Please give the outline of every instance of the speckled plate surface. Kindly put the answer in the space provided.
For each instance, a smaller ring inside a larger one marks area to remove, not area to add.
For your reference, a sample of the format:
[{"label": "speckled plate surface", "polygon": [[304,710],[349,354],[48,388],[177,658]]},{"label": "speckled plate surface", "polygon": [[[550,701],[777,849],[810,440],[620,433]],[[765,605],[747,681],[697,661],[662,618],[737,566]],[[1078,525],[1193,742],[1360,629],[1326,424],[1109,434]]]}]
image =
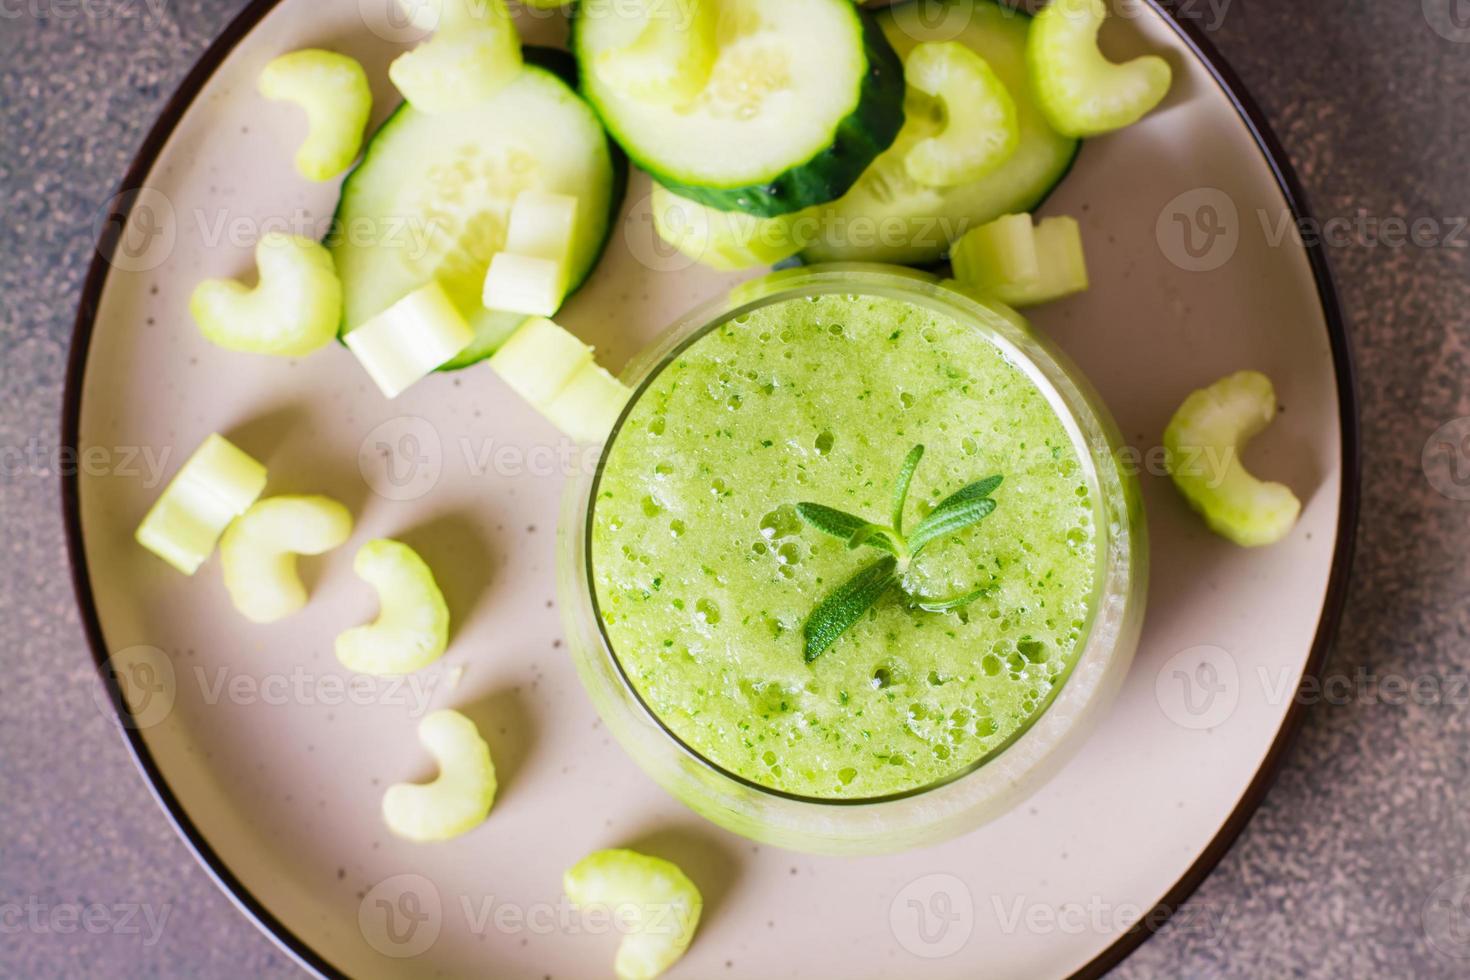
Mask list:
[{"label": "speckled plate surface", "polygon": [[[114,201],[79,316],[63,437],[81,463],[63,489],[82,615],[142,770],[188,843],[241,906],[310,970],[365,976],[583,977],[609,975],[616,935],[569,912],[560,896],[561,871],[592,848],[629,845],[678,860],[707,895],[698,941],[671,976],[1034,977],[1101,972],[1140,942],[1208,873],[1261,799],[1294,727],[1296,683],[1320,665],[1342,597],[1357,494],[1356,424],[1350,365],[1326,267],[1290,233],[1305,211],[1275,143],[1203,44],[1160,9],[1134,4],[1107,31],[1111,51],[1164,51],[1178,78],[1166,107],[1126,133],[1091,141],[1045,210],[1081,219],[1095,285],[1086,295],[1036,311],[1033,320],[1090,375],[1138,455],[1152,538],[1152,586],[1143,644],[1122,696],[1076,759],[1026,804],[977,832],[938,847],[875,859],[813,858],[753,845],[700,821],[652,784],[604,733],[564,654],[553,596],[554,529],[566,472],[589,462],[483,368],[431,378],[392,404],[379,396],[346,352],[334,347],[295,363],[231,355],[202,341],[188,319],[186,299],[199,278],[243,273],[257,235],[272,226],[321,231],[335,206],[336,186],[307,186],[290,167],[301,121],[254,94],[259,67],[284,50],[324,45],[361,58],[375,82],[379,119],[395,104],[385,66],[409,39],[378,0],[260,0],[250,6],[183,84]],[[270,492],[326,492],[348,503],[359,521],[351,544],[305,566],[313,602],[280,626],[252,627],[230,609],[215,559],[187,580],[132,544],[132,528],[185,457],[208,432],[220,430],[271,468]],[[1293,486],[1306,508],[1291,538],[1270,550],[1243,552],[1208,534],[1157,472],[1157,441],[1169,414],[1188,391],[1244,366],[1270,374],[1285,412],[1249,453],[1252,466]],[[437,569],[457,626],[443,662],[404,683],[353,681],[331,654],[332,636],[372,615],[373,597],[349,571],[355,544],[378,535],[406,539]],[[647,181],[636,174],[607,259],[559,318],[618,367],[677,314],[735,280],[695,269],[656,246],[647,213]],[[466,711],[486,733],[501,773],[501,796],[488,823],[455,842],[418,847],[389,837],[377,815],[385,786],[430,775],[413,733],[423,711],[448,705]],[[527,18],[527,39],[556,43],[565,31],[559,16]]]}]

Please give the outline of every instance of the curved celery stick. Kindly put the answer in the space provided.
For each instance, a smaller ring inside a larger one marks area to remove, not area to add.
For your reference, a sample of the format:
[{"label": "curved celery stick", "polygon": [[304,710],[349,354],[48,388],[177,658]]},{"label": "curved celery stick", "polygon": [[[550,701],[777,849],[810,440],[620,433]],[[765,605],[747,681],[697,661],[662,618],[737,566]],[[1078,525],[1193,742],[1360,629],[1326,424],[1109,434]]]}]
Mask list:
[{"label": "curved celery stick", "polygon": [[940,134],[920,141],[911,148],[904,160],[908,174],[920,183],[937,188],[975,182],[995,170],[1013,155],[1021,139],[1016,105],[1008,89],[982,57],[964,44],[953,41],[917,44],[904,62],[906,84],[940,101],[943,107],[945,124]]},{"label": "curved celery stick", "polygon": [[221,535],[232,520],[249,509],[263,491],[267,476],[265,467],[218,434],[210,434],[188,459],[149,511],[135,533],[137,542],[187,575],[193,575],[214,549]]},{"label": "curved celery stick", "polygon": [[580,861],[564,875],[564,891],[575,906],[606,906],[629,929],[616,954],[615,969],[618,980],[653,980],[681,957],[694,936],[702,908],[702,898],[697,888],[679,868],[670,862],[631,851],[618,849],[595,852]]},{"label": "curved celery stick", "polygon": [[385,822],[395,835],[418,842],[443,841],[467,832],[484,821],[493,804],[497,788],[496,773],[489,749],[472,721],[458,712],[446,709],[433,712],[421,721],[418,733],[420,742],[434,758],[440,770],[437,778],[429,784],[397,784],[387,789],[382,806]]},{"label": "curved celery stick", "polygon": [[1239,457],[1247,442],[1271,423],[1278,408],[1271,380],[1257,371],[1242,371],[1192,393],[1175,414],[1163,436],[1173,482],[1213,530],[1237,544],[1248,547],[1271,544],[1286,537],[1300,514],[1300,502],[1286,485],[1262,482],[1247,471]]},{"label": "curved celery stick", "polygon": [[630,389],[595,363],[588,363],[581,368],[543,410],[546,417],[570,438],[586,443],[599,443],[606,439],[631,395]]},{"label": "curved celery stick", "polygon": [[520,37],[502,0],[442,0],[442,5],[429,9],[438,25],[432,38],[394,60],[389,67],[389,77],[415,110],[431,114],[450,113],[470,108],[487,100],[518,74],[523,64]]},{"label": "curved celery stick", "polygon": [[1056,131],[1070,137],[1088,137],[1119,129],[1138,121],[1161,102],[1170,88],[1172,74],[1169,64],[1159,56],[1143,56],[1120,65],[1107,60],[1098,48],[1097,35],[1108,13],[1104,0],[1054,0],[1034,18],[1027,42],[1027,63],[1033,89],[1044,113]]},{"label": "curved celery stick", "polygon": [[441,285],[435,281],[412,292],[383,312],[345,335],[344,341],[385,396],[392,399],[464,350],[474,340],[474,333]]},{"label": "curved celery stick", "polygon": [[628,45],[603,51],[596,58],[594,69],[602,82],[629,99],[655,104],[683,105],[693,101],[708,84],[718,56],[717,33],[719,17],[718,4],[712,0],[646,0],[646,22],[636,38]]},{"label": "curved celery stick", "polygon": [[550,319],[534,318],[522,325],[489,360],[491,367],[509,386],[534,407],[543,412],[582,368],[592,362],[593,350]]},{"label": "curved celery stick", "polygon": [[771,218],[763,218],[736,211],[720,211],[682,197],[656,184],[650,201],[655,230],[662,240],[687,257],[715,269],[732,271],[775,264],[793,256],[808,244],[817,227],[814,216],[803,211]]},{"label": "curved celery stick", "polygon": [[336,637],[337,659],[353,671],[380,676],[412,673],[436,661],[447,648],[450,612],[427,564],[409,547],[397,541],[378,539],[364,544],[354,560],[354,571],[378,592],[381,613],[373,623],[347,630]]},{"label": "curved celery stick", "polygon": [[347,56],[324,50],[308,49],[283,55],[267,64],[258,81],[259,92],[268,99],[294,102],[304,109],[308,118],[308,135],[296,154],[295,163],[298,171],[309,180],[326,181],[346,170],[358,156],[372,108],[372,97],[366,73],[358,62]]},{"label": "curved celery stick", "polygon": [[308,594],[296,570],[296,555],[318,555],[339,547],[350,536],[353,521],[347,508],[329,497],[284,495],[261,500],[227,528],[220,542],[224,582],[236,609],[254,623],[275,622],[305,607]]},{"label": "curved celery stick", "polygon": [[198,284],[190,300],[190,311],[205,339],[232,351],[294,357],[312,353],[335,338],[342,314],[342,291],[331,255],[321,244],[306,238],[272,231],[261,238],[255,250],[260,282],[253,290],[234,280],[209,280]]}]

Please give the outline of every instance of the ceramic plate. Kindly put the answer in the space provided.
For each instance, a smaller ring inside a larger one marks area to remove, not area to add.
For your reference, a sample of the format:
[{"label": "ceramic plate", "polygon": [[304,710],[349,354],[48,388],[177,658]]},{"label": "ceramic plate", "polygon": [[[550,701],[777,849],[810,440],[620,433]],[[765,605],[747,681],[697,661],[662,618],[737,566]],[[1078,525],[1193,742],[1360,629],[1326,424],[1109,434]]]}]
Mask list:
[{"label": "ceramic plate", "polygon": [[[332,47],[361,59],[374,80],[380,119],[395,102],[385,67],[410,38],[388,21],[386,0],[256,0],[184,82],[101,221],[101,244],[77,323],[64,438],[80,463],[63,488],[80,602],[109,694],[144,773],[186,840],[241,908],[311,970],[360,976],[590,977],[608,975],[617,936],[570,913],[560,898],[561,871],[591,849],[629,845],[679,861],[708,899],[697,941],[671,977],[1042,977],[1101,972],[1139,943],[1209,872],[1261,799],[1296,723],[1296,683],[1320,666],[1342,598],[1356,502],[1356,432],[1350,363],[1325,264],[1290,233],[1305,212],[1287,164],[1243,93],[1181,14],[1131,3],[1104,36],[1111,52],[1164,51],[1177,73],[1169,102],[1137,127],[1086,143],[1074,171],[1044,208],[1081,219],[1094,283],[1088,294],[1034,311],[1034,321],[1090,375],[1138,455],[1152,538],[1152,584],[1142,648],[1120,698],[1078,756],[1026,804],[977,832],[926,850],[872,859],[815,858],[754,845],[703,822],[646,779],[603,730],[566,657],[554,597],[554,533],[566,474],[589,462],[483,367],[431,378],[392,403],[382,399],[347,352],[334,347],[297,362],[233,355],[204,343],[186,313],[197,280],[248,271],[256,237],[271,226],[321,231],[337,190],[300,181],[290,163],[303,123],[255,94],[254,78],[271,57],[302,46]],[[406,539],[438,570],[457,627],[443,662],[403,684],[355,682],[333,658],[334,634],[373,615],[373,596],[351,573],[352,545],[304,565],[314,598],[305,612],[275,627],[250,626],[229,607],[215,559],[186,579],[132,543],[131,533],[167,478],[208,433],[219,430],[270,467],[270,492],[327,492],[358,516],[353,544],[381,535]],[[1296,489],[1305,511],[1291,538],[1268,550],[1242,551],[1209,534],[1157,472],[1156,447],[1170,413],[1190,390],[1247,366],[1273,377],[1284,413],[1250,450],[1251,465]],[[559,318],[617,368],[678,314],[736,280],[697,269],[655,244],[644,179],[635,174],[607,259]],[[378,815],[385,786],[432,775],[414,732],[426,709],[463,709],[488,736],[501,776],[501,795],[487,824],[454,842],[422,847],[392,839]],[[528,39],[558,44],[566,25],[546,13],[524,22]]]}]

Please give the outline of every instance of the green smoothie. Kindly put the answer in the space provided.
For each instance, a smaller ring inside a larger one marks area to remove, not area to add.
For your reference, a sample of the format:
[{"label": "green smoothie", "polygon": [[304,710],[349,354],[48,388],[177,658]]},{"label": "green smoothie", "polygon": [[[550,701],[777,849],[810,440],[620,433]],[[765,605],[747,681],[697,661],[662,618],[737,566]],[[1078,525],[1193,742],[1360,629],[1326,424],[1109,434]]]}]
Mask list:
[{"label": "green smoothie", "polygon": [[[603,625],[616,657],[644,702],[678,738],[711,762],[758,785],[805,797],[854,800],[903,793],[955,776],[1007,743],[1044,709],[1071,667],[1090,619],[1096,572],[1094,504],[1076,447],[1045,394],[979,328],[915,303],[876,296],[821,295],[774,303],[708,329],[654,375],[609,448],[592,503],[590,573]],[[905,513],[910,526],[955,490],[995,473],[1004,477],[989,517],[924,549],[902,575],[903,592],[926,597],[984,593],[954,612],[921,612],[894,590],[811,663],[803,657],[803,626],[817,604],[878,554],[820,533],[797,515],[796,504],[811,500],[886,524],[894,480],[906,455],[918,443],[925,447]]]}]

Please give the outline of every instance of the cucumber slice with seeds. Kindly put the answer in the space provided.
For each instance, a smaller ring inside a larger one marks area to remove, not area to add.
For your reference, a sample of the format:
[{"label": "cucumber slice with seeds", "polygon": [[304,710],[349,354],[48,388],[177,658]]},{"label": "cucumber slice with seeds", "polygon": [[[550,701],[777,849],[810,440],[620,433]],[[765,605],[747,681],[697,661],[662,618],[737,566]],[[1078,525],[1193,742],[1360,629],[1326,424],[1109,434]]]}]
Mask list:
[{"label": "cucumber slice with seeds", "polygon": [[[878,158],[847,196],[815,211],[818,216],[816,240],[802,250],[805,261],[872,261],[908,265],[933,265],[942,259],[954,241],[970,229],[1006,214],[1034,211],[1069,172],[1081,144],[1052,130],[1034,99],[1027,73],[1025,53],[1030,19],[1022,11],[987,0],[950,0],[948,8],[958,13],[931,24],[924,14],[925,4],[912,3],[889,8],[877,20],[899,54],[906,57],[920,42],[956,40],[980,55],[1008,89],[1016,107],[1019,143],[1007,162],[981,180],[946,188],[930,187],[909,175],[906,157],[915,145],[942,132],[943,121],[932,114],[932,101],[921,95],[909,99],[906,125],[891,149]],[[963,24],[956,34],[953,22]]]},{"label": "cucumber slice with seeds", "polygon": [[1285,538],[1300,516],[1301,502],[1286,485],[1262,482],[1245,469],[1240,456],[1247,442],[1270,424],[1278,410],[1274,388],[1268,377],[1256,371],[1242,371],[1192,393],[1175,413],[1163,437],[1170,472],[1176,486],[1213,531],[1246,548],[1268,545]]},{"label": "cucumber slice with seeds", "polygon": [[640,33],[628,45],[602,50],[596,57],[594,67],[600,82],[619,95],[634,101],[681,106],[693,101],[708,84],[718,53],[719,7],[713,0],[652,0],[645,23]]},{"label": "cucumber slice with seeds", "polygon": [[921,183],[935,187],[947,187],[974,182],[998,168],[1012,156],[1019,142],[1016,105],[1007,88],[982,57],[959,42],[924,42],[913,48],[905,62],[905,73],[909,86],[941,102],[945,127],[939,134],[922,140],[908,151],[905,162],[909,175]]},{"label": "cucumber slice with seeds", "polygon": [[394,835],[417,842],[431,842],[451,839],[473,829],[484,821],[493,805],[497,789],[496,770],[487,744],[472,721],[457,711],[442,709],[427,715],[419,725],[418,736],[421,743],[434,758],[439,768],[438,776],[428,784],[394,784],[384,795],[382,809],[385,822]]},{"label": "cucumber slice with seeds", "polygon": [[1132,125],[1164,100],[1173,76],[1169,64],[1159,56],[1143,56],[1123,64],[1111,63],[1098,48],[1097,35],[1109,12],[1103,0],[1054,0],[1037,15],[1028,44],[1027,57],[1033,89],[1052,126],[1060,132],[1077,137],[1098,135]]},{"label": "cucumber slice with seeds", "polygon": [[803,212],[769,218],[762,218],[736,211],[720,211],[679,196],[656,184],[650,201],[655,229],[662,240],[687,257],[712,268],[729,271],[776,264],[796,254],[807,240],[812,224]]},{"label": "cucumber slice with seeds", "polygon": [[483,308],[482,289],[493,256],[505,248],[512,205],[521,192],[536,190],[576,196],[579,200],[574,239],[568,263],[568,294],[583,283],[600,255],[620,207],[626,183],[626,160],[610,141],[594,114],[557,73],[575,71],[566,53],[526,47],[526,69],[488,101],[464,112],[432,117],[404,105],[373,135],[363,159],[347,180],[328,241],[344,288],[343,336],[419,288],[438,280],[474,331],[475,340],[442,369],[459,369],[488,357],[527,317]]},{"label": "cucumber slice with seeds", "polygon": [[847,191],[876,155],[891,144],[902,124],[903,73],[890,45],[869,17],[849,0],[719,0],[718,53],[709,79],[693,102],[683,105],[630,97],[600,77],[596,67],[607,52],[624,50],[637,42],[653,18],[669,14],[667,0],[581,0],[574,22],[572,48],[583,66],[583,90],[614,137],[644,170],[680,195],[718,209],[737,210],[768,217],[831,201]]}]

